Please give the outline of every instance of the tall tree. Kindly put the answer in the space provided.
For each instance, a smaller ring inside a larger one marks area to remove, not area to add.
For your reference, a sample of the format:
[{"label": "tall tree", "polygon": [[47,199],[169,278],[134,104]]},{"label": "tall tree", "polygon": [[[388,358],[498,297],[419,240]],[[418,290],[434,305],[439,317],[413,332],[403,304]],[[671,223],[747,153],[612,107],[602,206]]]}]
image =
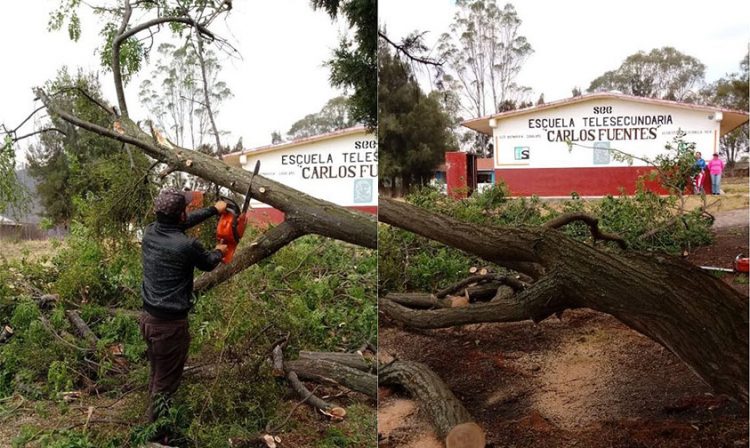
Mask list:
[{"label": "tall tree", "polygon": [[329,100],[319,112],[307,115],[294,123],[292,125],[287,133],[287,137],[292,140],[302,138],[309,137],[347,128],[355,125],[357,123],[350,117],[348,102],[348,98],[344,96],[339,96]]},{"label": "tall tree", "polygon": [[693,102],[698,98],[697,91],[704,82],[705,70],[705,65],[694,57],[682,53],[672,47],[653,48],[649,53],[640,51],[627,57],[619,68],[605,73],[592,81],[587,92],[618,90],[626,94],[637,96],[688,102]]},{"label": "tall tree", "polygon": [[501,104],[508,100],[516,100],[515,94],[520,90],[515,84],[515,80],[523,64],[533,51],[531,46],[525,37],[519,34],[519,28],[522,22],[512,4],[508,3],[501,10],[494,0],[457,0],[458,9],[448,32],[439,37],[438,49],[445,68],[444,81],[446,86],[461,92],[463,112],[471,117],[483,116],[498,111]]},{"label": "tall tree", "polygon": [[377,0],[312,0],[312,4],[315,9],[324,9],[332,19],[339,15],[344,17],[354,32],[353,38],[342,37],[340,44],[327,64],[331,68],[330,81],[333,86],[353,89],[349,101],[352,119],[371,128],[377,127],[377,94],[378,90],[377,75],[378,64],[377,57]]},{"label": "tall tree", "polygon": [[380,155],[379,160],[379,173],[382,178],[400,179],[406,191],[413,182],[424,183],[433,176],[433,171],[442,161],[446,150],[456,146],[451,130],[451,120],[441,106],[440,93],[436,91],[427,96],[420,88],[411,70],[411,66],[393,55],[386,46],[381,46],[379,53],[379,84],[378,99],[379,117],[378,138]]},{"label": "tall tree", "polygon": [[[750,79],[748,72],[748,55],[746,54],[740,63],[740,71],[736,73],[731,73],[709,85],[701,92],[703,100],[708,104],[743,111],[748,111],[750,106],[748,86]],[[740,154],[748,152],[748,140],[750,136],[748,132],[748,122],[738,128],[721,137],[721,151],[726,157],[729,166],[733,166]]]},{"label": "tall tree", "polygon": [[[205,104],[200,63],[196,49],[189,40],[179,47],[169,43],[162,43],[157,49],[159,57],[149,79],[144,80],[140,85],[139,98],[141,102],[152,115],[158,124],[177,145],[189,145],[196,148],[206,143],[212,132],[209,111]],[[218,77],[221,67],[214,52],[209,50],[204,53],[204,63],[213,116],[218,115],[222,103],[232,97],[231,89]]]}]

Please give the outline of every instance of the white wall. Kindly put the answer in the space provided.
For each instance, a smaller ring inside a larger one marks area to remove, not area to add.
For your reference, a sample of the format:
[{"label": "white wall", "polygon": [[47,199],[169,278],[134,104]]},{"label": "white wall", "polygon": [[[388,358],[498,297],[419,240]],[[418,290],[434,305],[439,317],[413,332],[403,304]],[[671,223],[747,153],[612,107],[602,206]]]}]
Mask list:
[{"label": "white wall", "polygon": [[[377,206],[377,140],[373,134],[363,132],[339,136],[324,140],[257,154],[247,153],[243,169],[252,171],[257,160],[261,161],[259,174],[315,197],[344,206]],[[254,200],[250,203],[254,207],[268,207]]]},{"label": "white wall", "polygon": [[[704,159],[709,159],[714,150],[718,148],[719,122],[709,119],[710,112],[690,110],[660,105],[654,105],[617,99],[596,99],[529,114],[520,115],[498,120],[498,127],[494,129],[493,142],[495,149],[495,169],[628,166],[628,162],[614,161],[611,152],[604,149],[595,150],[589,147],[609,146],[635,156],[652,159],[664,150],[664,146],[672,140],[679,128],[686,132],[685,141],[697,143],[696,149],[703,154]],[[666,124],[625,124],[626,117],[657,117],[654,121],[662,119]],[[565,141],[566,137],[589,148],[574,146],[570,151]],[[643,162],[634,159],[633,166],[643,166]],[[523,151],[527,151],[528,158],[524,159]]]}]

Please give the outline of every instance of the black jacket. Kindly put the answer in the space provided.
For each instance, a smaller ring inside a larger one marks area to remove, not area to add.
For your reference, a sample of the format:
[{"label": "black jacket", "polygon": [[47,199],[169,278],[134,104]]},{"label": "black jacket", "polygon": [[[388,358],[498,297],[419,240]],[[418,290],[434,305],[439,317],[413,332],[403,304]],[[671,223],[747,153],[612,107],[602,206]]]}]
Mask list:
[{"label": "black jacket", "polygon": [[193,289],[193,273],[195,268],[205,271],[213,270],[222,259],[222,253],[218,250],[206,250],[199,241],[186,235],[184,231],[217,214],[215,207],[208,207],[189,214],[185,222],[179,224],[151,223],[146,227],[142,241],[143,282],[141,288],[144,309],[155,317],[165,319],[185,319],[190,308]]}]

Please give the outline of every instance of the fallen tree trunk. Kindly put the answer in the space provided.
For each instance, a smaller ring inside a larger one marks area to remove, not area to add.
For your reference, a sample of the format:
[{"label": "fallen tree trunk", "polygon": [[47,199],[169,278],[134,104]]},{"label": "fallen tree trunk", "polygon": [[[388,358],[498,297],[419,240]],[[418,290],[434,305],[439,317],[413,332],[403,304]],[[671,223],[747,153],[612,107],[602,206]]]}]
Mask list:
[{"label": "fallen tree trunk", "polygon": [[320,360],[334,362],[349,367],[365,372],[371,373],[375,373],[375,363],[368,360],[360,354],[356,353],[334,352],[321,352],[299,351],[299,360]]},{"label": "fallen tree trunk", "polygon": [[386,299],[380,299],[380,310],[406,325],[421,328],[437,328],[484,322],[510,322],[530,319],[537,322],[566,309],[586,307],[612,315],[626,325],[656,341],[674,353],[695,373],[716,391],[744,402],[748,401],[748,301],[745,297],[717,278],[680,259],[666,255],[621,251],[604,251],[575,240],[552,228],[538,227],[489,227],[467,223],[386,198],[380,198],[379,219],[384,222],[465,251],[505,267],[525,269],[535,265],[539,280],[507,299],[460,308],[413,310]]},{"label": "fallen tree trunk", "polygon": [[284,363],[285,370],[291,370],[297,373],[300,378],[307,380],[324,383],[331,383],[341,385],[351,390],[363,393],[373,398],[377,397],[377,376],[373,374],[368,373],[334,362],[321,359],[301,359],[293,361],[288,361]]},{"label": "fallen tree trunk", "polygon": [[439,437],[444,439],[447,448],[484,448],[486,443],[484,431],[476,423],[463,405],[437,375],[428,367],[422,363],[405,361],[395,361],[382,367],[379,371],[379,381],[381,385],[403,387],[419,402],[421,407],[429,416]]}]

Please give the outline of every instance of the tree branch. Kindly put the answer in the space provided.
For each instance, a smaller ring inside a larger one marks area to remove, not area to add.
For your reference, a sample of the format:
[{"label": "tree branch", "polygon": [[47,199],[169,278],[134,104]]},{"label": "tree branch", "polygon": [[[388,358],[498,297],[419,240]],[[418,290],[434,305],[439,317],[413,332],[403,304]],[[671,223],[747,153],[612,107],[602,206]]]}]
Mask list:
[{"label": "tree branch", "polygon": [[224,282],[237,273],[253,265],[266,258],[304,234],[291,223],[286,221],[268,230],[247,246],[240,249],[235,255],[231,264],[223,265],[213,271],[203,274],[196,279],[194,286],[195,292],[204,292]]},{"label": "tree branch", "polygon": [[116,131],[85,121],[58,107],[41,89],[37,88],[35,92],[52,113],[56,114],[66,121],[76,126],[139,148],[151,157],[171,166],[178,166],[180,170],[203,178],[242,194],[252,185],[251,193],[253,197],[285,213],[287,220],[302,232],[319,234],[373,249],[377,247],[377,227],[375,221],[369,216],[311,196],[260,175],[254,176],[247,171],[229,166],[214,157],[184,148],[163,146],[154,142],[154,139],[126,117],[115,123]]},{"label": "tree branch", "polygon": [[557,229],[573,222],[584,222],[589,228],[592,236],[595,240],[613,241],[617,243],[622,250],[627,249],[627,243],[623,238],[616,234],[602,232],[598,225],[598,218],[592,216],[584,213],[573,212],[571,213],[564,214],[545,223],[544,223],[543,227],[548,228]]},{"label": "tree branch", "polygon": [[473,304],[465,307],[432,309],[428,310],[414,310],[398,304],[387,297],[379,301],[379,311],[383,312],[390,318],[408,327],[424,329],[443,328],[468,324],[492,322],[515,322],[527,320],[538,322],[558,312],[575,307],[567,304],[558,282],[551,276],[544,278],[527,289],[515,295],[512,300]]},{"label": "tree branch", "polygon": [[418,56],[411,54],[411,50],[404,45],[398,44],[389,39],[387,35],[381,31],[378,31],[378,36],[385,41],[390,45],[395,48],[397,52],[401,53],[414,62],[421,63],[419,64],[429,65],[437,67],[442,67],[443,63],[435,60]]}]

